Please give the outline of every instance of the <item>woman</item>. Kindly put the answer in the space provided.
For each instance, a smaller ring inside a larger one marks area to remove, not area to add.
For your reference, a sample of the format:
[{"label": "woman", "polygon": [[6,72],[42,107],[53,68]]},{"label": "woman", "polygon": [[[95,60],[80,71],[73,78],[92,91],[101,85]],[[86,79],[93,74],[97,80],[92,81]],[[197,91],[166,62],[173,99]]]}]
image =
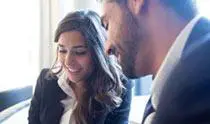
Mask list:
[{"label": "woman", "polygon": [[32,99],[29,114],[29,124],[113,124],[121,124],[128,123],[128,118],[131,99],[131,88],[126,79],[121,72],[119,67],[113,58],[106,56],[104,51],[105,31],[101,25],[99,16],[94,11],[76,11],[67,15],[59,24],[55,34],[55,41],[58,45],[57,50],[57,57],[54,66],[50,69],[43,69],[38,79],[34,95]]}]

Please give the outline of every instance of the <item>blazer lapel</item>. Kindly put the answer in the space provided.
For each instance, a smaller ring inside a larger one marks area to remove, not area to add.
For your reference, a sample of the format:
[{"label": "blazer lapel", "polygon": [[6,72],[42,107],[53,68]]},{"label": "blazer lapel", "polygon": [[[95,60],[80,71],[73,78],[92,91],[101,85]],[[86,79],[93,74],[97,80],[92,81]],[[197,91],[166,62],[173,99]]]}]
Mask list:
[{"label": "blazer lapel", "polygon": [[47,82],[47,84],[45,88],[43,101],[46,101],[42,104],[44,104],[44,112],[43,110],[45,117],[43,120],[45,120],[45,124],[59,124],[60,122],[60,120],[64,110],[64,107],[62,105],[60,101],[63,99],[65,99],[67,95],[62,91],[62,89],[58,86],[57,79],[54,79]]}]

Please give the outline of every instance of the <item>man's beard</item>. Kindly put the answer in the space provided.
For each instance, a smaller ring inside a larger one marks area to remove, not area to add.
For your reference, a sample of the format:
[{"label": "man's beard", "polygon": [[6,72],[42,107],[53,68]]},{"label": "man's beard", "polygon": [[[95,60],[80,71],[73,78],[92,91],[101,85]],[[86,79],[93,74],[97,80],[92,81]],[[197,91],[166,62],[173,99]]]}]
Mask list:
[{"label": "man's beard", "polygon": [[135,73],[135,55],[131,52],[130,51],[131,54],[126,53],[126,56],[125,54],[120,63],[120,64],[122,67],[123,72],[126,76],[127,77],[131,79],[137,78],[136,74]]}]

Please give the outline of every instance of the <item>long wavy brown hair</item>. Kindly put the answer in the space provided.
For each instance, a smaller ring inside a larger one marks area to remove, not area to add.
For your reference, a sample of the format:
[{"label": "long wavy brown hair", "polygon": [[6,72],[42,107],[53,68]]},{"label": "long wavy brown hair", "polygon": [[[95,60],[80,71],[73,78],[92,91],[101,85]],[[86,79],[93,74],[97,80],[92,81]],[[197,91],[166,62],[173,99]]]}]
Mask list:
[{"label": "long wavy brown hair", "polygon": [[[101,26],[101,22],[100,18],[97,13],[89,10],[85,10],[81,11],[77,11],[67,14],[59,24],[55,33],[55,38],[53,41],[57,43],[59,38],[62,33],[72,31],[79,31],[85,38],[92,57],[94,63],[95,69],[91,75],[87,80],[88,84],[85,85],[85,91],[82,96],[78,99],[76,108],[74,110],[72,115],[74,118],[77,124],[92,124],[94,117],[98,114],[105,114],[105,112],[108,112],[117,107],[119,107],[122,101],[121,96],[125,89],[122,82],[122,78],[125,79],[121,71],[121,69],[113,57],[105,55],[104,47],[104,43],[106,39],[106,33],[105,29]],[[62,72],[63,66],[56,66],[59,61],[57,56],[54,64],[51,69],[52,75],[56,75]],[[58,70],[55,72],[52,71],[54,69]]]}]

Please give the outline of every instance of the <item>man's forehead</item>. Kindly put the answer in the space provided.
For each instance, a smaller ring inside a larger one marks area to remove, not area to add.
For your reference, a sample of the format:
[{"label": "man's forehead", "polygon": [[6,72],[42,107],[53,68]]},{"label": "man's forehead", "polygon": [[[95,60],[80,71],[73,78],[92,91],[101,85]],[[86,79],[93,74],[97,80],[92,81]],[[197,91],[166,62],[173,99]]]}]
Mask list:
[{"label": "man's forehead", "polygon": [[111,15],[112,14],[114,9],[115,9],[117,3],[115,2],[105,2],[104,4],[103,2],[102,9],[102,17],[105,17],[106,19],[106,17]]},{"label": "man's forehead", "polygon": [[116,12],[116,8],[119,6],[118,3],[114,2],[107,2],[103,4],[102,9],[103,7],[102,12],[102,19],[105,19],[106,20],[110,18],[115,15],[114,13]]}]

